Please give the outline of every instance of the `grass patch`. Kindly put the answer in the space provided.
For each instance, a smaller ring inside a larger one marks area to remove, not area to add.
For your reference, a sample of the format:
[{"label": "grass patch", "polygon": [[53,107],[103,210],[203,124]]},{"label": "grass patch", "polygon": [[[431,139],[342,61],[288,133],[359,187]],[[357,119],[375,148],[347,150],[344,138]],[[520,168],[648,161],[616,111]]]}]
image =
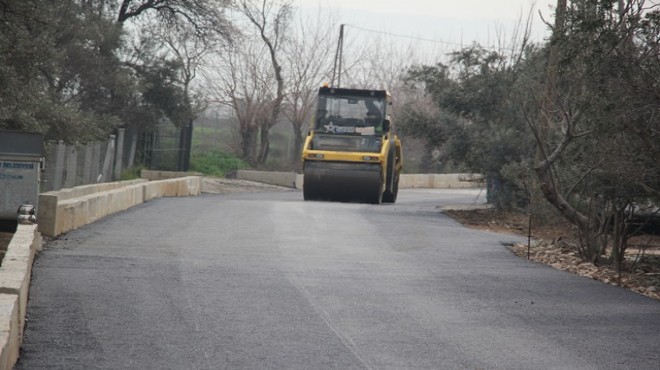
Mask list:
[{"label": "grass patch", "polygon": [[142,170],[147,169],[143,166],[134,166],[123,170],[120,176],[120,181],[139,179]]},{"label": "grass patch", "polygon": [[192,156],[190,166],[190,171],[200,172],[206,175],[224,177],[227,173],[241,169],[248,169],[249,165],[244,161],[234,155],[217,151],[205,151],[203,152],[195,152]]}]

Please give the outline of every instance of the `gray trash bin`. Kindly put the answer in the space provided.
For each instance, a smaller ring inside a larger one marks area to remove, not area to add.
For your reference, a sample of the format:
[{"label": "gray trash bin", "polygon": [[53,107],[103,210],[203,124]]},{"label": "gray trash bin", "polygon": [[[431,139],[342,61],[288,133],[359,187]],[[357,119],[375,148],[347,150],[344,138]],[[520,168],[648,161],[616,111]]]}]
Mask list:
[{"label": "gray trash bin", "polygon": [[21,206],[27,204],[38,207],[39,188],[41,165],[43,160],[44,144],[43,135],[35,132],[13,131],[0,130],[0,221],[17,221],[17,212]]}]

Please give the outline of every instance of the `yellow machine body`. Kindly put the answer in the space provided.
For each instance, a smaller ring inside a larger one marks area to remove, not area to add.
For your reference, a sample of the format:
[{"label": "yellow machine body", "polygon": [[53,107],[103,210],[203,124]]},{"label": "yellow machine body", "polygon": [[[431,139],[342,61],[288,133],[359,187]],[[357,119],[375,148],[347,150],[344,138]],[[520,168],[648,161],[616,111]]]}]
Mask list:
[{"label": "yellow machine body", "polygon": [[322,200],[364,202],[377,204],[382,203],[394,203],[397,199],[399,176],[402,170],[402,145],[398,137],[392,133],[391,123],[387,114],[387,109],[391,101],[389,94],[383,90],[365,90],[322,87],[319,91],[319,100],[317,112],[305,141],[302,154],[304,173],[304,182],[303,189],[305,200]]}]

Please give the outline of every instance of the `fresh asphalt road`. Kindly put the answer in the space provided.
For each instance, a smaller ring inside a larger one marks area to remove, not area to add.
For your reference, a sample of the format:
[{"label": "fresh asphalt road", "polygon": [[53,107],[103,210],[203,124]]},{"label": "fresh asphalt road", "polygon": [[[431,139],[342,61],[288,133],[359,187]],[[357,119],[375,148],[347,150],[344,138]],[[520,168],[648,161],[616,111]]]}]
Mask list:
[{"label": "fresh asphalt road", "polygon": [[660,303],[629,291],[563,272],[516,257],[503,246],[518,237],[466,229],[441,212],[437,205],[474,202],[474,191],[402,190],[398,204],[383,206],[303,201],[301,192],[275,192],[255,194],[205,194],[199,197],[158,199],[106,218],[51,241],[35,261],[24,342],[17,369],[353,369],[656,369],[660,368]]}]

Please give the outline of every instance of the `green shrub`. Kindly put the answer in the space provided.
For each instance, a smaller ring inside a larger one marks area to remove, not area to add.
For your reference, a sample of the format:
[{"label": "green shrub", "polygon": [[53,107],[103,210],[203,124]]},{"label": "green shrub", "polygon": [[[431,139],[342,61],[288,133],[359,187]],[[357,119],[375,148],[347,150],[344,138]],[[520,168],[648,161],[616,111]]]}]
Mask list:
[{"label": "green shrub", "polygon": [[140,165],[141,166],[134,166],[123,170],[120,176],[120,181],[139,179],[141,174],[141,170],[146,169],[145,167]]},{"label": "green shrub", "polygon": [[232,154],[215,151],[194,152],[191,159],[190,169],[191,171],[200,172],[206,175],[209,175],[223,177],[228,173],[241,169],[246,169],[250,166],[244,161]]}]

